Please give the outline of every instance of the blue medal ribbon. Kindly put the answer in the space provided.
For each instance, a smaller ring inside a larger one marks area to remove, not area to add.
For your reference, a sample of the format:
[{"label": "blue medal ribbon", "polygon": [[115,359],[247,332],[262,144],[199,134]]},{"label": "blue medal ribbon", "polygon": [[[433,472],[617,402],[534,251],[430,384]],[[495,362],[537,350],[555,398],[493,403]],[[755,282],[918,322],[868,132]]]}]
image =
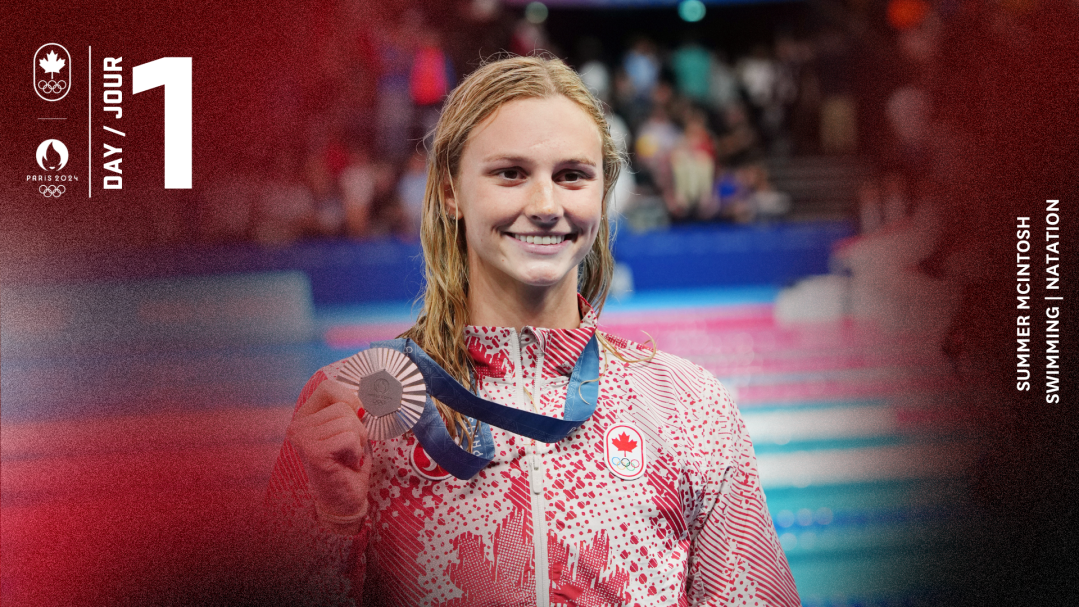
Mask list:
[{"label": "blue medal ribbon", "polygon": [[[563,418],[555,418],[502,405],[475,395],[464,387],[411,340],[403,338],[373,343],[371,347],[386,347],[402,352],[416,364],[424,378],[429,393],[422,413],[412,430],[424,449],[443,469],[460,479],[470,479],[493,459],[494,447],[489,426],[495,426],[520,435],[549,443],[560,441],[587,420],[595,410],[598,394],[599,360],[597,337],[593,334],[574,366],[568,386]],[[473,451],[469,452],[457,444],[450,435],[431,398],[436,398],[454,410],[480,422],[473,437]]]}]

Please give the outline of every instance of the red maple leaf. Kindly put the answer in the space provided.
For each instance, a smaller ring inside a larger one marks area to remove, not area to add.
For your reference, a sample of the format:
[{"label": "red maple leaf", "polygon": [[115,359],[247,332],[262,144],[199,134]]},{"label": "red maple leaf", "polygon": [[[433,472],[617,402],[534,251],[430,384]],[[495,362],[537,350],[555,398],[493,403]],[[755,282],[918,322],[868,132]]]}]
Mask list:
[{"label": "red maple leaf", "polygon": [[440,604],[440,607],[494,607],[511,604],[536,604],[535,587],[534,557],[530,526],[524,513],[518,511],[498,527],[492,539],[494,561],[489,561],[485,555],[486,551],[483,541],[472,533],[465,533],[452,541],[458,552],[458,563],[448,565],[446,572],[453,584],[462,590],[462,597]]},{"label": "red maple leaf", "polygon": [[630,440],[629,436],[623,431],[619,436],[612,440],[612,444],[620,451],[624,454],[635,449],[637,445],[637,441]]},{"label": "red maple leaf", "polygon": [[568,567],[569,548],[557,539],[553,533],[548,533],[549,553],[549,567],[552,582],[551,593],[552,602],[571,604],[580,607],[599,607],[603,605],[622,604],[628,599],[624,594],[629,578],[629,573],[617,565],[617,559],[609,559],[609,542],[604,532],[600,532],[594,536],[593,542],[582,546],[575,567]]}]

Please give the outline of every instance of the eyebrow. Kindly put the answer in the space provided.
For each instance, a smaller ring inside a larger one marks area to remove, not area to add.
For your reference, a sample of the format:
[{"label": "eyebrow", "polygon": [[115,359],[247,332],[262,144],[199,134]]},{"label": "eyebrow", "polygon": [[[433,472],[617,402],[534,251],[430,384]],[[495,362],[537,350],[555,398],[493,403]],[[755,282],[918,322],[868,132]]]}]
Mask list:
[{"label": "eyebrow", "polygon": [[[515,164],[528,164],[532,162],[532,159],[520,156],[506,155],[500,155],[483,158],[482,163],[511,162]],[[565,164],[584,165],[596,168],[597,164],[588,158],[580,157],[574,157],[559,161],[558,164]]]}]

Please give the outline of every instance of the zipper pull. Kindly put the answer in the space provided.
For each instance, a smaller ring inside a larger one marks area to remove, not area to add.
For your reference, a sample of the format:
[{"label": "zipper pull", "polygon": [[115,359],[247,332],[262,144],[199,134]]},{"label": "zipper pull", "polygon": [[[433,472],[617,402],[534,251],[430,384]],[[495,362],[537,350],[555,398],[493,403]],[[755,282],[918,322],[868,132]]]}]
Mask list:
[{"label": "zipper pull", "polygon": [[543,490],[543,483],[542,472],[540,469],[540,456],[533,448],[529,455],[529,472],[530,488],[533,494],[537,495],[541,495]]}]

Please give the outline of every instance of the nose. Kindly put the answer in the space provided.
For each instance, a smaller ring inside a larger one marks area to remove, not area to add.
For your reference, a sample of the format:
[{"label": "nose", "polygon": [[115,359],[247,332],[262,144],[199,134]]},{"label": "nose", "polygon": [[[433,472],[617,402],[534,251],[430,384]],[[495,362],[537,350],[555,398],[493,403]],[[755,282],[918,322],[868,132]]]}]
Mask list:
[{"label": "nose", "polygon": [[555,197],[555,191],[553,179],[549,176],[545,178],[539,178],[534,180],[528,200],[528,204],[525,210],[527,216],[532,220],[541,224],[554,224],[562,215],[562,209]]}]

